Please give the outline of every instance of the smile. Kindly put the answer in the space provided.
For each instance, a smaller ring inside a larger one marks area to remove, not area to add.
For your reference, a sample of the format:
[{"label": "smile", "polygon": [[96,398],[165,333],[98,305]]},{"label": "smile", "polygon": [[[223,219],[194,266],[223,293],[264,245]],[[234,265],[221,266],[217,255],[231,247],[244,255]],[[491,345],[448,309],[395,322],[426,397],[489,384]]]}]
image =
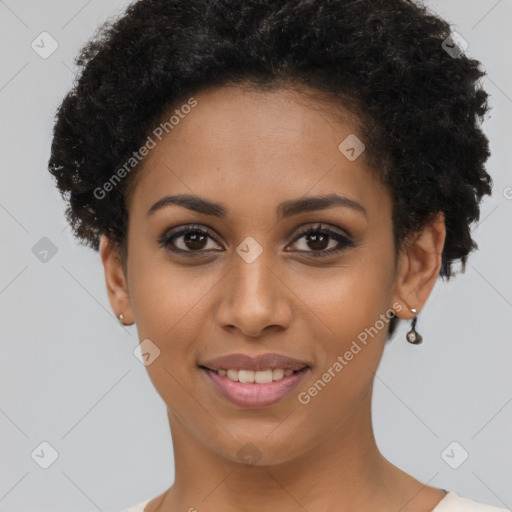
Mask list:
[{"label": "smile", "polygon": [[257,371],[247,370],[227,369],[212,370],[205,367],[200,367],[215,389],[221,396],[239,407],[250,408],[265,407],[276,403],[288,396],[295,390],[306,375],[311,369],[307,366],[299,370],[283,369],[277,368]]}]

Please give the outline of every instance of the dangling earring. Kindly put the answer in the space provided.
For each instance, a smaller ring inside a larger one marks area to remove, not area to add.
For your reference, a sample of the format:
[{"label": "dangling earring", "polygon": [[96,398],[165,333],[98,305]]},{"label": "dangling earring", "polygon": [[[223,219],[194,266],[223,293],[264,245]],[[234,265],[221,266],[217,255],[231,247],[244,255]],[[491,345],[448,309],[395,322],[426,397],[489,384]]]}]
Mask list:
[{"label": "dangling earring", "polygon": [[[411,326],[411,330],[406,334],[406,338],[409,343],[414,344],[421,344],[423,340],[422,341],[422,336],[417,332],[416,332],[415,328],[417,320],[417,316],[415,316],[412,321]],[[413,313],[417,313],[417,311],[414,307],[409,310]]]}]

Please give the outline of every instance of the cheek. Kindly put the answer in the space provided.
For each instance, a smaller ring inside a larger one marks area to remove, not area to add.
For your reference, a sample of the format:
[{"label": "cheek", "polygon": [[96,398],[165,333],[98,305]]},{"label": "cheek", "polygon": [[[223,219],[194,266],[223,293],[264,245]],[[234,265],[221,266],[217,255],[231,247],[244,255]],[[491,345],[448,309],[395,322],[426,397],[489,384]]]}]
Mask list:
[{"label": "cheek", "polygon": [[177,347],[182,336],[177,335],[180,331],[188,333],[188,338],[193,338],[194,332],[194,326],[198,326],[199,322],[195,321],[201,314],[201,305],[205,303],[205,296],[220,280],[222,276],[207,271],[200,273],[197,268],[180,267],[162,258],[158,259],[148,257],[134,262],[132,277],[130,284],[130,297],[140,335],[146,337],[155,339]]},{"label": "cheek", "polygon": [[311,298],[318,306],[315,312],[328,329],[323,327],[320,335],[310,332],[311,339],[316,338],[319,347],[317,365],[311,377],[297,392],[297,407],[309,418],[313,419],[319,430],[335,428],[345,421],[370,395],[374,378],[383,353],[389,321],[385,301],[373,276],[367,274],[366,279],[347,271],[347,275],[334,282],[330,281],[325,283],[324,293],[314,295],[315,286],[311,288]]},{"label": "cheek", "polygon": [[384,329],[380,320],[382,314],[389,313],[391,306],[391,289],[390,285],[391,263],[386,264],[377,256],[360,253],[355,258],[342,267],[335,268],[321,276],[317,274],[308,277],[304,275],[300,276],[299,295],[309,308],[321,322],[324,331],[329,333],[334,342],[329,345],[335,345],[337,349],[343,349],[345,345],[376,324],[379,331],[387,332],[387,323]]},{"label": "cheek", "polygon": [[205,314],[204,307],[205,283],[188,275],[186,271],[174,268],[169,264],[152,264],[148,263],[140,266],[131,290],[133,311],[135,316],[138,336],[141,341],[148,339],[159,349],[158,356],[146,368],[154,387],[170,410],[185,411],[192,408],[189,396],[197,394],[193,388],[195,380],[197,346],[204,334],[200,329],[201,322],[197,319]]},{"label": "cheek", "polygon": [[326,400],[333,398],[330,394],[342,393],[343,399],[349,401],[368,386],[381,359],[392,311],[389,279],[391,267],[383,263],[377,252],[377,257],[361,255],[354,263],[342,268],[333,269],[331,275],[326,275],[321,279],[302,279],[302,283],[300,296],[308,304],[310,312],[315,313],[307,316],[317,325],[316,335],[312,323],[305,327],[321,349],[317,351],[318,357],[317,377],[327,384],[328,392],[321,391]]},{"label": "cheek", "polygon": [[196,355],[198,351],[196,346],[202,338],[199,326],[198,316],[204,315],[202,308],[204,303],[205,283],[195,280],[184,270],[178,270],[170,265],[157,263],[148,259],[146,263],[141,263],[133,274],[134,278],[131,287],[132,308],[136,321],[136,327],[139,339],[143,344],[146,339],[152,340],[150,346],[159,355],[146,368],[155,389],[169,408],[178,411],[191,405],[186,403],[184,388],[194,394],[193,387],[197,362]]},{"label": "cheek", "polygon": [[213,339],[219,333],[213,333],[208,329],[211,324],[211,305],[208,300],[212,293],[216,293],[217,286],[222,285],[222,279],[225,273],[205,270],[201,272],[197,267],[178,266],[163,258],[157,259],[149,255],[132,260],[133,270],[130,288],[132,307],[136,321],[138,336],[141,341],[148,339],[157,346],[160,351],[159,356],[146,368],[156,389],[170,407],[183,397],[183,386],[189,389],[194,386],[197,368],[197,358],[201,351],[201,347],[208,344],[208,338]]}]

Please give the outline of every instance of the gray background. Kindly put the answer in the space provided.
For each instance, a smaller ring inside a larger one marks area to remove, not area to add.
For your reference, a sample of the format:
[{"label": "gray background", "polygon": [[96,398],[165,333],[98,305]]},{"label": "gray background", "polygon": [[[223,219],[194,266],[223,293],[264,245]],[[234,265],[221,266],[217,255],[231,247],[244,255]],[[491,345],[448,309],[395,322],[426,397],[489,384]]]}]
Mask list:
[{"label": "gray background", "polygon": [[[98,253],[79,245],[72,237],[63,215],[64,205],[47,170],[54,111],[73,82],[73,56],[104,19],[122,12],[128,2],[121,0],[4,0],[0,0],[0,55],[1,161],[2,185],[0,192],[0,314],[1,336],[0,377],[0,511],[29,511],[115,511],[161,493],[173,481],[172,448],[165,407],[153,388],[145,368],[133,354],[138,344],[135,326],[123,328],[112,315],[106,294],[103,271]],[[509,168],[510,122],[512,115],[512,77],[510,71],[512,0],[447,0],[427,2],[434,10],[443,15],[470,44],[465,53],[482,61],[488,75],[481,83],[490,94],[493,110],[482,125],[490,140],[492,154],[487,168],[494,180],[494,193],[482,205],[481,221],[472,230],[480,249],[470,256],[465,274],[458,274],[452,283],[438,282],[417,324],[425,342],[420,348],[405,342],[406,323],[401,326],[386,351],[375,381],[374,420],[377,441],[384,455],[400,468],[427,484],[451,490],[464,496],[506,508],[512,507],[512,320],[512,198],[512,176]],[[43,30],[49,32],[60,46],[51,56],[44,60],[30,46]],[[48,469],[42,469],[30,455],[46,440],[60,455]],[[34,253],[42,237],[50,239],[58,251],[44,263]],[[446,463],[441,454],[454,440],[459,444],[448,459],[459,463],[463,448],[470,457],[455,470]]]}]

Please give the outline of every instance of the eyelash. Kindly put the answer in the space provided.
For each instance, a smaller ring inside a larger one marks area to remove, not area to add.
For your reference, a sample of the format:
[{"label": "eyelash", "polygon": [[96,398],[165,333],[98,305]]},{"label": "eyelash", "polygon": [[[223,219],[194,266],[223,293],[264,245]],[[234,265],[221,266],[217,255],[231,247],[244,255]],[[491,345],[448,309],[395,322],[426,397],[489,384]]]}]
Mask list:
[{"label": "eyelash", "polygon": [[[318,235],[328,235],[329,238],[338,241],[341,246],[336,249],[316,251],[298,251],[309,253],[313,258],[330,256],[340,253],[348,248],[354,248],[358,245],[345,236],[328,228],[323,227],[322,223],[317,225],[309,227],[301,231],[296,237],[292,243],[294,243],[303,237],[311,234]],[[159,245],[174,253],[187,256],[197,257],[208,251],[200,250],[194,251],[171,248],[173,241],[182,236],[193,233],[197,234],[206,235],[218,243],[212,232],[207,228],[201,228],[195,225],[188,225],[180,227],[173,231],[167,231],[158,241]]]}]

